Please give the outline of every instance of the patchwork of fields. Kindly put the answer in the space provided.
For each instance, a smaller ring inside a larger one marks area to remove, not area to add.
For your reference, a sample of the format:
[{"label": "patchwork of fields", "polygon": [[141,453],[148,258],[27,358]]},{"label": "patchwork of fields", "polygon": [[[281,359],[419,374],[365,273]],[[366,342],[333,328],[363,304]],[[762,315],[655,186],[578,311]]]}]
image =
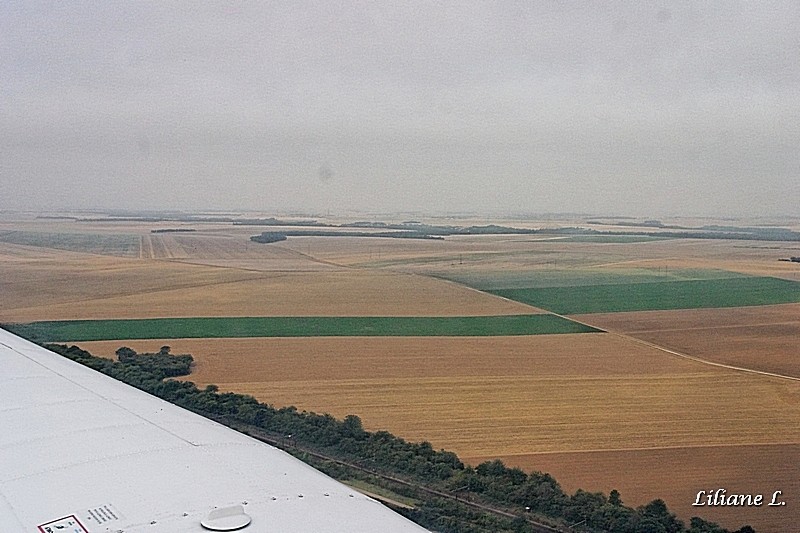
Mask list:
[{"label": "patchwork of fields", "polygon": [[[775,259],[795,254],[796,243],[672,239],[509,236],[466,236],[437,241],[311,237],[258,246],[246,241],[253,228],[194,225],[197,233],[150,234],[150,224],[87,224],[63,241],[54,222],[33,222],[18,229],[6,224],[0,230],[42,234],[0,238],[0,322],[58,322],[33,326],[59,340],[108,339],[79,342],[85,349],[109,356],[123,344],[144,352],[170,344],[174,353],[191,352],[198,361],[191,380],[253,395],[267,402],[342,416],[358,413],[368,429],[382,429],[453,450],[471,463],[500,457],[512,465],[551,472],[567,489],[620,490],[626,503],[636,505],[661,497],[684,519],[699,512],[690,505],[696,491],[721,486],[742,492],[783,490],[790,502],[782,509],[702,509],[702,515],[733,529],[748,522],[762,532],[791,530],[799,521],[800,380],[800,360],[794,347],[800,331],[800,282],[800,267]],[[133,253],[128,246],[130,234],[139,242]],[[732,366],[742,370],[704,364],[702,360]],[[586,334],[593,327],[610,332]],[[566,314],[576,323],[548,313]]]},{"label": "patchwork of fields", "polygon": [[12,322],[121,318],[260,316],[471,316],[529,314],[543,312],[530,306],[500,298],[453,283],[421,276],[380,271],[266,271],[236,266],[219,266],[172,261],[144,261],[57,252],[11,245],[0,245],[0,322]]},{"label": "patchwork of fields", "polygon": [[[408,438],[429,440],[436,446],[457,451],[462,458],[474,463],[501,456],[509,465],[552,472],[568,489],[619,490],[628,503],[644,503],[660,496],[684,517],[697,513],[685,495],[717,483],[751,480],[755,488],[777,483],[790,489],[796,485],[800,394],[797,384],[698,364],[609,333],[515,337],[299,338],[124,341],[138,351],[155,351],[165,343],[176,353],[193,353],[198,365],[190,378],[201,385],[215,383],[223,389],[251,394],[277,405],[291,405],[339,417],[357,412],[369,428],[384,428]],[[769,531],[782,531],[792,523],[794,513],[757,513],[727,509],[710,516],[731,525],[749,522]],[[111,356],[121,342],[107,341],[80,344],[95,353]],[[708,448],[716,450],[716,459],[703,467]]]}]

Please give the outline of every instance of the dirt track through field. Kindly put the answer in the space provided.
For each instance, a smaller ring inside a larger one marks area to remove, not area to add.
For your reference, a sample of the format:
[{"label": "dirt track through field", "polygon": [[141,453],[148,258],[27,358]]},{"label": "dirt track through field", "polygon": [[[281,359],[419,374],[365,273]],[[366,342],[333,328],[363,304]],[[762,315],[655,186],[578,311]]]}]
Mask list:
[{"label": "dirt track through field", "polygon": [[581,323],[592,325],[630,337],[676,355],[732,369],[792,379],[800,379],[800,354],[795,343],[800,335],[800,304],[779,305],[720,309],[709,309],[578,315],[570,317]]}]

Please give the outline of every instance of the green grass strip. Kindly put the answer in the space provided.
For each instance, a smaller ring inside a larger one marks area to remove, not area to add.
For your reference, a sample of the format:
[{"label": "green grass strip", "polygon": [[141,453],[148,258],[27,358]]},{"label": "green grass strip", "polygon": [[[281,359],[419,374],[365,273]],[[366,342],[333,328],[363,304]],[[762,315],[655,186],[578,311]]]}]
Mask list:
[{"label": "green grass strip", "polygon": [[488,292],[561,314],[574,314],[612,312],[751,306],[800,302],[800,283],[771,277],[738,277],[738,278],[620,284],[609,284],[585,286],[500,289]]},{"label": "green grass strip", "polygon": [[441,317],[254,317],[174,318],[122,320],[96,320],[52,321],[5,325],[12,332],[38,342],[53,342],[109,340],[196,338],[275,337],[338,336],[500,336],[577,333],[596,332],[596,329],[549,314],[532,315]]},{"label": "green grass strip", "polygon": [[751,277],[744,274],[714,269],[687,269],[645,268],[621,268],[585,267],[582,268],[490,271],[483,271],[452,273],[441,272],[434,275],[482,290],[493,292],[508,289],[530,289],[534,288],[623,284],[682,281]]}]

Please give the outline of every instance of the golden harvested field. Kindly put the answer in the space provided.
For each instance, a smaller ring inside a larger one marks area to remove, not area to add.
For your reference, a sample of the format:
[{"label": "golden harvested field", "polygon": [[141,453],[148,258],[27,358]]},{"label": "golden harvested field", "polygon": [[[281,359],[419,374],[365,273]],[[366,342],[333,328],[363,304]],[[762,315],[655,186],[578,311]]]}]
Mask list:
[{"label": "golden harvested field", "polygon": [[800,303],[779,305],[717,309],[703,309],[583,315],[575,316],[581,321],[609,331],[618,331],[666,348],[714,362],[796,377],[800,377],[800,352],[797,348],[797,342],[800,337]]},{"label": "golden harvested field", "polygon": [[[82,254],[11,245],[0,245],[0,320],[50,319],[51,309],[62,308],[61,312],[54,312],[52,316],[93,314],[87,306],[89,300],[123,297],[130,297],[143,305],[159,291],[191,287],[195,288],[256,278],[258,274],[240,270],[231,270],[167,262],[156,262]],[[111,317],[124,310],[117,309],[109,312]]]},{"label": "golden harvested field", "polygon": [[[371,429],[384,428],[412,439],[428,439],[436,446],[451,449],[466,457],[541,452],[578,451],[706,444],[800,442],[797,405],[800,400],[800,386],[722,370],[677,358],[613,335],[596,334],[505,338],[503,343],[484,338],[392,339],[356,338],[196,340],[126,342],[136,350],[154,350],[167,343],[177,352],[188,351],[198,357],[197,369],[190,378],[202,384],[215,383],[223,389],[248,393],[277,405],[295,405],[302,409],[329,412],[339,417],[357,412]],[[111,355],[120,342],[88,343],[80,343],[87,349]],[[715,410],[702,412],[699,406],[715,405]]]},{"label": "golden harvested field", "polygon": [[[246,270],[276,272],[327,271],[340,271],[345,269],[335,264],[319,260],[303,252],[294,250],[279,243],[267,245],[250,242],[248,235],[219,232],[199,232],[191,233],[153,234],[140,236],[142,245],[140,257],[158,259],[179,260],[183,262],[213,266],[237,268]],[[255,229],[250,229],[248,233],[255,233]]]},{"label": "golden harvested field", "polygon": [[596,262],[623,260],[627,257],[622,250],[611,248],[601,251],[602,260],[588,258],[579,243],[561,243],[558,237],[530,235],[485,235],[481,236],[451,236],[443,240],[371,238],[365,239],[343,237],[334,239],[308,236],[304,241],[291,238],[285,246],[308,253],[319,259],[353,267],[388,268],[420,273],[482,269],[551,267],[556,263],[562,266],[590,264]]},{"label": "golden harvested field", "polygon": [[[626,505],[642,505],[658,497],[667,501],[670,509],[681,517],[702,516],[732,530],[749,523],[760,533],[785,533],[797,530],[798,516],[796,495],[800,493],[800,478],[797,474],[797,465],[800,461],[800,444],[780,445],[706,446],[671,449],[627,450],[600,452],[537,454],[500,457],[505,463],[528,470],[558,472],[557,478],[564,489],[571,492],[580,488],[608,493],[613,489],[619,490]],[[725,488],[728,494],[763,494],[768,503],[776,489],[784,493],[780,496],[788,503],[782,507],[692,507],[698,491]],[[495,456],[472,458],[477,463]]]},{"label": "golden harvested field", "polygon": [[338,416],[357,413],[369,429],[386,429],[413,440],[425,440],[454,451],[470,463],[500,457],[512,465],[552,472],[568,489],[609,490],[616,487],[629,504],[642,504],[660,496],[685,519],[697,513],[736,527],[748,522],[764,531],[786,531],[776,526],[799,519],[792,493],[786,492],[794,506],[769,514],[743,511],[706,513],[686,506],[685,496],[711,486],[741,486],[752,491],[774,483],[776,490],[789,490],[797,484],[796,455],[779,455],[777,443],[796,451],[800,442],[800,383],[727,370],[683,359],[614,334],[586,334],[497,338],[319,338],[215,339],[83,342],[80,346],[95,353],[110,355],[123,343],[139,351],[153,351],[168,343],[174,353],[192,352],[198,364],[190,379],[201,385],[215,383],[223,389],[251,394],[277,406],[288,405]]},{"label": "golden harvested field", "polygon": [[[233,382],[256,382],[273,383],[315,380],[379,379],[463,377],[528,377],[545,379],[625,376],[623,375],[662,376],[666,374],[717,375],[718,369],[681,359],[613,335],[601,334],[566,334],[556,335],[489,337],[334,337],[140,340],[123,342],[138,351],[156,351],[164,344],[171,345],[173,353],[184,352],[193,354],[197,363],[191,379],[202,383]],[[99,355],[111,356],[122,341],[81,342]]]},{"label": "golden harvested field", "polygon": [[554,269],[585,267],[672,269],[716,269],[758,276],[770,276],[800,281],[800,264],[778,261],[779,258],[800,255],[800,245],[795,242],[730,241],[702,239],[672,239],[630,243],[605,243],[569,242],[560,237],[533,235],[508,235],[496,236],[452,236],[443,241],[421,241],[409,239],[306,238],[289,240],[284,246],[299,252],[308,253],[321,260],[354,267],[384,268],[419,273],[474,273],[478,271]]},{"label": "golden harvested field", "polygon": [[[706,444],[800,442],[797,405],[800,398],[799,387],[776,387],[757,383],[746,375],[703,375],[662,376],[541,378],[532,376],[453,376],[434,378],[407,378],[323,380],[301,380],[288,382],[216,381],[225,390],[235,390],[273,401],[277,405],[295,405],[303,409],[329,412],[339,417],[358,412],[370,429],[384,428],[413,440],[429,440],[436,446],[455,451],[464,457],[559,451],[609,450],[666,446],[680,447]],[[703,413],[700,406],[715,406]]]},{"label": "golden harvested field", "polygon": [[[5,297],[0,305],[0,320],[12,321],[57,320],[104,318],[139,318],[200,316],[447,316],[528,314],[542,312],[537,309],[445,281],[399,273],[358,271],[331,272],[269,273],[159,261],[113,260],[104,257],[87,260],[79,259],[72,263],[38,261],[23,265],[0,262],[0,274],[7,273],[0,285]],[[32,292],[39,296],[33,300],[28,296]]]}]

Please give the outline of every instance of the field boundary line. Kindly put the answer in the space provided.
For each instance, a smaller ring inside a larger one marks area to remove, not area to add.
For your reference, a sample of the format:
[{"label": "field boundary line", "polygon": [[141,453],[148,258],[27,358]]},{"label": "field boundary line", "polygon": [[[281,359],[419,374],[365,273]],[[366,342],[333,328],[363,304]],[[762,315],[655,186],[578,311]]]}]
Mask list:
[{"label": "field boundary line", "polygon": [[286,275],[294,273],[321,273],[342,272],[342,270],[323,270],[301,269],[295,269],[285,268],[273,270],[267,270],[231,265],[222,265],[202,262],[204,259],[188,257],[190,258],[163,259],[154,259],[154,261],[160,261],[173,264],[182,264],[219,269],[233,270],[263,274],[281,274]]},{"label": "field boundary line", "polygon": [[[671,450],[715,448],[730,448],[745,447],[766,446],[770,447],[791,446],[800,446],[800,441],[795,441],[791,442],[740,443],[700,444],[677,445],[644,447],[612,448],[603,448],[560,451],[550,451],[514,454],[506,454],[501,457],[507,457],[540,456],[562,454],[578,454],[599,453],[632,452],[648,451]],[[477,455],[473,457],[481,458],[485,456]],[[465,460],[469,460],[470,456],[465,456]]]},{"label": "field boundary line", "polygon": [[571,319],[563,315],[552,313],[558,316],[576,322],[585,326],[592,327],[606,333],[658,350],[683,359],[707,365],[730,370],[763,376],[793,381],[800,382],[800,377],[796,377],[782,374],[764,371],[711,361],[674,350],[634,337],[628,334],[615,332],[606,330],[583,321]]},{"label": "field boundary line", "polygon": [[[538,311],[538,313],[529,313],[532,314],[556,314],[550,312],[545,309],[536,307],[529,304],[475,288],[446,278],[442,278],[411,272],[396,271],[390,270],[390,272],[394,272],[398,274],[415,277],[425,278],[443,282],[492,298],[498,298],[510,303],[523,306],[532,310]],[[562,316],[561,318],[575,322],[577,321]],[[600,329],[593,326],[589,326],[588,324],[582,324],[591,327],[594,329]],[[499,317],[504,315],[495,315]]]},{"label": "field boundary line", "polygon": [[703,364],[745,373],[800,382],[800,377],[796,377],[782,374],[764,371],[727,364],[714,362],[698,357],[690,355],[660,346],[656,344],[621,333],[607,332],[616,336],[629,339],[635,342],[681,358]]},{"label": "field boundary line", "polygon": [[571,319],[562,315],[557,314],[543,308],[538,308],[524,302],[517,301],[510,298],[486,291],[474,288],[464,284],[443,278],[434,278],[460,286],[479,293],[501,299],[511,303],[522,305],[546,314],[551,314],[570,321],[580,323],[585,326],[604,331],[594,326]]},{"label": "field boundary line", "polygon": [[[647,259],[639,259],[620,261],[606,263],[594,264],[591,265],[591,268],[604,267],[612,267],[618,265],[630,264],[639,263],[652,263],[662,261],[679,260],[679,258],[673,257],[667,257],[669,258]],[[651,241],[654,242],[660,242],[658,241]]]},{"label": "field boundary line", "polygon": [[629,331],[631,332],[621,332],[621,334],[631,335],[635,334],[646,333],[673,332],[686,331],[696,331],[720,329],[737,329],[755,327],[790,325],[800,324],[800,320],[791,320],[789,321],[785,321],[764,323],[729,325],[709,326],[678,328],[652,329]]},{"label": "field boundary line", "polygon": [[274,247],[286,252],[291,256],[299,256],[309,261],[345,269],[354,269],[355,267],[349,265],[345,265],[331,261],[318,258],[312,255],[290,248],[284,246],[276,245]]},{"label": "field boundary line", "polygon": [[[560,318],[574,322],[623,339],[627,339],[631,341],[663,352],[683,359],[710,366],[762,376],[787,380],[796,382],[800,382],[800,377],[796,377],[777,373],[764,371],[711,361],[674,350],[634,337],[628,334],[609,331],[584,321],[571,318],[565,315],[543,309],[547,312]],[[517,301],[498,295],[494,295],[512,302]],[[462,284],[458,285],[467,286]]]}]

